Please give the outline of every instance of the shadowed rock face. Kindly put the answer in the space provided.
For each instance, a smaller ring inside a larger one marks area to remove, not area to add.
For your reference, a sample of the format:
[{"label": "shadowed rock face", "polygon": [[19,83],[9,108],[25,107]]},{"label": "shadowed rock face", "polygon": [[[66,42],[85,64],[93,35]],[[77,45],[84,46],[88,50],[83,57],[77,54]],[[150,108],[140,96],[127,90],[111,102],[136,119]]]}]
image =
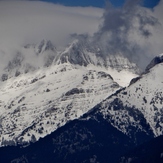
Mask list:
[{"label": "shadowed rock face", "polygon": [[91,64],[96,65],[94,66],[110,67],[119,71],[124,70],[129,70],[133,72],[138,73],[140,72],[136,64],[133,63],[129,61],[126,57],[121,54],[111,54],[113,55],[105,54],[107,53],[103,51],[105,50],[98,44],[85,39],[86,40],[78,39],[80,40],[76,40],[68,47],[57,57],[56,62],[59,63],[66,63],[68,62],[72,64],[83,66],[87,66]]},{"label": "shadowed rock face", "polygon": [[148,71],[156,65],[163,62],[163,55],[162,55],[155,57],[146,68],[146,71]]},{"label": "shadowed rock face", "polygon": [[8,66],[5,68],[9,71],[17,67],[20,67],[22,63],[22,62],[24,59],[23,55],[21,53],[17,53],[15,57],[14,57],[12,61],[9,61]]},{"label": "shadowed rock face", "polygon": [[36,49],[37,47],[37,53],[38,55],[43,52],[48,50],[55,51],[56,49],[56,48],[52,43],[50,40],[42,40],[38,46],[35,46]]},{"label": "shadowed rock face", "polygon": [[55,52],[57,49],[56,48],[50,40],[44,40],[44,39],[38,44],[28,44],[24,46],[25,49],[34,48],[37,55],[39,55],[39,54],[44,52],[45,51],[49,51],[47,50]]}]

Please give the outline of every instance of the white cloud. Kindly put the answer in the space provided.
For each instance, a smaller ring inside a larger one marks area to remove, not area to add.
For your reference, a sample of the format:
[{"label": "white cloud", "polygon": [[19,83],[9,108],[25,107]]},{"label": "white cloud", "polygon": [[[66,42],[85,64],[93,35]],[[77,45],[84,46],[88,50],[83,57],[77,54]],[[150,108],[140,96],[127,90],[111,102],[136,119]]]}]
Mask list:
[{"label": "white cloud", "polygon": [[[160,1],[160,2],[153,10],[147,9],[147,13],[152,16],[156,18],[158,21],[158,25],[151,27],[147,26],[148,30],[149,28],[152,34],[148,39],[144,39],[140,37],[136,36],[135,35],[135,39],[137,37],[137,43],[138,41],[140,46],[141,44],[141,48],[144,49],[145,54],[145,58],[143,58],[141,62],[145,65],[149,63],[155,56],[160,54],[163,53],[163,16],[162,18],[163,12],[163,0]],[[142,53],[141,55],[143,55]]]},{"label": "white cloud", "polygon": [[[30,43],[37,43],[44,39],[48,39],[52,41],[57,47],[67,44],[69,40],[69,35],[74,33],[81,34],[85,33],[92,34],[98,30],[99,25],[102,20],[103,9],[96,8],[92,7],[85,7],[87,8],[79,7],[67,7],[39,1],[23,1],[12,0],[8,1],[0,1],[0,61],[7,61],[8,57],[11,56],[11,51],[13,54],[13,48],[15,48],[19,45],[24,45]],[[131,42],[136,45],[142,49],[142,54],[138,54],[140,64],[143,67],[147,65],[154,56],[158,54],[163,53],[163,40],[162,42],[163,34],[163,0],[161,0],[159,4],[152,10],[150,9],[146,9],[142,7],[142,10],[146,10],[148,15],[151,15],[157,18],[160,23],[160,25],[152,27],[148,27],[152,35],[148,38],[141,37],[135,30],[130,29],[129,38],[129,43]],[[113,20],[111,16],[110,20],[115,21],[115,19]],[[12,49],[10,52],[10,47]],[[107,22],[110,23],[110,21]]]},{"label": "white cloud", "polygon": [[61,47],[67,44],[70,40],[69,35],[75,33],[79,34],[84,33],[92,34],[98,29],[99,23],[103,13],[102,9],[90,7],[82,8],[84,7],[67,7],[50,3],[47,3],[39,1],[8,0],[2,1],[0,0],[0,69],[1,71],[8,62],[14,55],[19,47],[29,43],[30,44],[37,43],[44,39],[51,40],[57,47]]},{"label": "white cloud", "polygon": [[69,34],[76,33],[80,34],[85,33],[93,34],[97,30],[103,11],[102,9],[90,7],[85,8],[79,7],[67,7],[59,5],[55,5],[51,3],[47,3],[38,1],[13,1],[0,1],[0,47],[2,48],[7,46],[7,48],[14,46],[17,44],[36,43],[43,39],[48,39],[52,40],[52,42],[58,46],[66,44],[69,36]]}]

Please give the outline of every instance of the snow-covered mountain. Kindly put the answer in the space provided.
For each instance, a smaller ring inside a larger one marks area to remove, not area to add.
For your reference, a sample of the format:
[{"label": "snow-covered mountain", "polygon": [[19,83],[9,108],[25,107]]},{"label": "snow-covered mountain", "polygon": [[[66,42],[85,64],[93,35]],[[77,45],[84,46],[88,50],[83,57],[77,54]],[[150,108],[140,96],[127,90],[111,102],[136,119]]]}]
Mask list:
[{"label": "snow-covered mountain", "polygon": [[[152,131],[155,137],[163,134],[163,106],[162,108],[163,100],[163,86],[162,88],[163,80],[162,70],[163,68],[163,62],[160,61],[154,64],[153,60],[148,66],[148,71],[140,76],[139,78],[134,79],[128,87],[124,88],[116,93],[112,95],[98,105],[98,112],[101,112],[104,118],[108,120],[112,125],[125,134],[132,137],[139,131],[143,131],[147,133]],[[162,54],[154,59],[155,60],[162,57]],[[134,133],[133,131],[134,128]]]},{"label": "snow-covered mountain", "polygon": [[12,58],[8,63],[4,69],[1,79],[3,81],[7,80],[8,78],[15,77],[19,76],[21,74],[25,74],[29,72],[31,72],[38,69],[42,67],[48,67],[52,64],[55,57],[56,57],[57,53],[56,47],[51,43],[51,41],[46,40],[42,40],[41,42],[35,45],[36,44],[29,44],[19,49],[17,49],[17,52],[13,54]]},{"label": "snow-covered mountain", "polygon": [[[76,39],[71,43],[63,50],[57,51],[56,47],[53,45],[51,41],[47,40],[42,40],[40,43],[36,44],[28,44],[21,48],[17,49],[17,52],[13,54],[13,56],[4,69],[3,73],[1,76],[1,80],[4,81],[14,76],[16,77],[22,74],[37,70],[43,67],[48,67],[53,64],[54,65],[62,64],[65,63],[69,63],[73,65],[84,66],[86,67],[91,65],[92,66],[100,68],[111,68],[119,72],[129,72],[131,76],[132,75],[138,74],[141,72],[140,71],[136,64],[130,61],[125,57],[121,54],[117,54],[113,55],[105,54],[104,49],[98,44],[93,42],[88,39],[84,39],[80,38],[81,39]],[[111,72],[112,74],[112,69],[109,73]]]},{"label": "snow-covered mountain", "polygon": [[138,69],[134,63],[129,62],[129,60],[119,55],[109,57],[105,59],[101,57],[100,58],[99,49],[88,49],[87,42],[85,44],[80,41],[76,41],[69,45],[65,50],[60,52],[56,50],[55,46],[49,41],[44,40],[36,45],[31,45],[29,44],[18,50],[17,54],[7,65],[4,70],[0,84],[0,97],[1,95],[0,104],[1,108],[0,113],[0,144],[4,145],[29,142],[33,140],[36,140],[49,134],[73,119],[77,119],[103,100],[118,90],[123,86],[127,86],[132,78],[136,77]]},{"label": "snow-covered mountain", "polygon": [[[102,163],[113,162],[125,162],[139,160],[143,157],[139,153],[133,156],[125,154],[127,153],[138,145],[155,137],[162,134],[162,99],[162,88],[163,76],[161,75],[163,63],[159,63],[152,67],[148,71],[132,81],[129,86],[125,88],[121,88],[94,107],[81,117],[67,123],[51,134],[31,145],[24,148],[18,147],[7,147],[0,149],[1,154],[0,159],[1,162],[25,161],[28,162],[70,162],[74,163],[81,162],[98,162]],[[80,85],[79,89],[72,89],[65,94],[64,97],[68,96],[68,100],[72,95],[78,94],[77,98],[82,101],[81,95],[83,92]],[[40,135],[34,133],[36,126],[44,126],[44,121],[28,128],[22,133],[33,133],[33,135]],[[159,157],[162,156],[162,149],[160,148],[156,151],[160,154],[157,160],[163,160]],[[5,152],[11,152],[14,151],[13,154],[6,157]],[[51,113],[47,115],[49,121],[50,114],[54,115],[52,110]],[[110,79],[110,75],[103,75],[108,77],[107,81]],[[32,135],[32,141],[35,141],[35,137]],[[40,118],[45,119],[44,113]],[[76,103],[83,107],[83,101],[82,104]],[[91,83],[93,83],[92,76],[91,78]],[[44,128],[38,131],[44,131]],[[144,151],[144,148],[138,152]],[[84,76],[84,80],[88,78]],[[28,136],[24,135],[24,139]],[[135,156],[140,156],[137,158],[133,157]],[[146,156],[144,160],[148,160]],[[82,68],[86,70],[86,67]],[[65,104],[68,101],[64,101]],[[44,127],[48,128],[47,125]],[[155,146],[155,144],[151,146]]]},{"label": "snow-covered mountain", "polygon": [[136,64],[128,60],[129,59],[125,57],[121,54],[115,54],[111,55],[107,54],[106,49],[105,51],[103,46],[102,48],[97,42],[92,42],[91,40],[87,39],[80,38],[75,40],[57,57],[56,62],[59,63],[66,63],[68,62],[72,64],[76,64],[82,66],[87,66],[91,64],[96,66],[100,66],[108,68],[109,67],[115,69],[119,71],[125,70],[129,70],[134,73],[139,73],[139,70]]},{"label": "snow-covered mountain", "polygon": [[[131,149],[145,141],[163,134],[163,118],[162,114],[163,92],[162,86],[163,82],[162,67],[163,69],[162,54],[153,59],[148,66],[145,72],[138,76],[139,71],[136,65],[120,54],[112,55],[102,55],[103,49],[97,44],[93,45],[90,43],[76,40],[63,51],[57,51],[52,44],[45,41],[37,45],[26,45],[14,59],[11,68],[6,71],[8,76],[3,78],[0,83],[0,104],[1,108],[0,113],[0,146],[20,144],[25,146],[29,142],[39,141],[23,149],[18,146],[14,148],[6,147],[0,151],[14,151],[14,154],[9,156],[6,160],[5,156],[0,156],[0,160],[4,161],[20,161],[22,160],[38,162],[44,159],[43,163],[52,161],[61,162],[71,161],[69,162],[114,162]],[[24,73],[24,67],[25,63],[29,63],[35,68],[28,71]],[[48,65],[44,64],[45,59],[48,55],[53,56]],[[27,55],[35,56],[32,60],[35,64],[29,62]],[[17,75],[13,75],[16,70],[23,70]],[[35,57],[39,60],[36,63]],[[79,151],[82,157],[78,156]],[[40,140],[38,138],[46,137]]]}]

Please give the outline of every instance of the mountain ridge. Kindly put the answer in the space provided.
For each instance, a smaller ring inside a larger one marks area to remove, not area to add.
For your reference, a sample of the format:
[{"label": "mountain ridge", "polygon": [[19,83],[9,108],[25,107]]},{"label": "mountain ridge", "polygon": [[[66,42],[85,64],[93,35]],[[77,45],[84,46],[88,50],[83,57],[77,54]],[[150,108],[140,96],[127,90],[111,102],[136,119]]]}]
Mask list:
[{"label": "mountain ridge", "polygon": [[[162,85],[163,81],[162,70],[163,65],[162,60],[155,59],[150,63],[145,72],[138,76],[138,69],[136,65],[123,56],[119,55],[109,56],[111,58],[97,58],[101,55],[99,47],[95,45],[97,49],[86,49],[91,45],[86,43],[75,41],[65,50],[61,52],[53,52],[54,48],[48,41],[44,41],[39,45],[29,45],[23,49],[27,52],[30,50],[40,53],[30,53],[38,59],[39,56],[44,58],[44,55],[54,56],[46,66],[44,61],[40,68],[37,64],[34,69],[26,73],[12,74],[16,70],[22,69],[22,65],[26,63],[23,53],[18,53],[15,59],[9,65],[8,77],[4,76],[0,86],[0,93],[1,99],[0,104],[1,108],[0,113],[0,145],[5,146],[18,145],[27,146],[32,142],[36,142],[39,147],[40,138],[51,141],[56,145],[55,154],[49,155],[54,159],[56,158],[63,161],[68,161],[69,156],[74,159],[79,151],[84,153],[85,158],[77,158],[76,162],[81,161],[91,162],[92,159],[95,162],[102,161],[103,159],[116,161],[117,157],[125,154],[124,151],[120,151],[121,147],[129,150],[146,141],[163,134],[163,122],[162,111],[163,96]],[[101,149],[110,150],[109,145],[113,148],[116,143],[115,151],[119,150],[113,159],[110,153],[107,159],[107,152],[102,159]],[[24,157],[17,154],[10,159],[18,159],[19,162],[22,158],[28,161],[31,156],[30,152]],[[105,133],[107,129],[107,134],[103,141],[101,133]],[[56,136],[49,140],[48,140],[51,134]],[[125,138],[124,145],[119,142],[124,140],[121,137]],[[35,158],[38,160],[40,155],[37,153]],[[61,139],[67,135],[68,139]],[[90,148],[91,155],[87,154]],[[93,53],[93,50],[97,51],[97,53]],[[59,146],[63,144],[63,149]],[[97,145],[93,144],[97,141]],[[61,144],[57,144],[59,140]],[[49,135],[47,139],[46,136]]]},{"label": "mountain ridge", "polygon": [[18,76],[23,73],[26,73],[34,71],[39,69],[43,67],[47,67],[60,64],[67,63],[74,64],[72,65],[84,66],[86,67],[92,65],[97,67],[110,68],[114,69],[118,71],[122,71],[125,70],[133,73],[134,74],[138,74],[141,72],[140,71],[136,64],[131,62],[125,57],[121,54],[111,55],[103,55],[103,50],[100,46],[100,45],[93,43],[87,39],[76,39],[63,50],[62,51],[58,51],[56,47],[54,46],[50,40],[42,40],[40,43],[36,44],[28,44],[23,47],[20,49],[18,49],[12,60],[9,61],[7,66],[4,68],[4,72],[1,77],[1,80],[4,81],[14,76]]}]

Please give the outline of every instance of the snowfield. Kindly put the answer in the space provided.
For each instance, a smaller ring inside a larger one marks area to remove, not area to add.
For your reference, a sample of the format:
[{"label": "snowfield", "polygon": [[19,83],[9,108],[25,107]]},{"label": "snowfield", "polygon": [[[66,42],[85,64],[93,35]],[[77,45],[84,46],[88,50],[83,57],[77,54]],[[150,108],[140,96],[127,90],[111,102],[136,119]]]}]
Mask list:
[{"label": "snowfield", "polygon": [[[4,70],[0,84],[0,145],[11,145],[19,143],[21,144],[32,141],[37,141],[40,137],[44,137],[70,121],[78,118],[121,88],[129,85],[132,78],[137,77],[137,66],[121,55],[111,56],[105,60],[106,62],[104,65],[104,58],[98,57],[100,49],[96,47],[98,49],[89,49],[86,42],[84,45],[83,42],[76,41],[71,44],[62,52],[58,52],[51,42],[43,39],[40,44],[34,45],[27,45],[22,48],[9,63]],[[33,56],[33,63],[28,61],[27,54],[32,58]]]},{"label": "snowfield", "polygon": [[[53,66],[46,68],[41,69],[30,73],[20,75],[20,76],[11,78],[6,81],[0,83],[0,95],[1,99],[0,104],[1,108],[0,113],[0,119],[1,123],[0,134],[1,145],[8,144],[9,141],[18,142],[27,142],[31,141],[31,137],[35,137],[36,140],[49,134],[69,121],[78,118],[117,90],[122,87],[116,82],[122,83],[128,84],[132,76],[130,75],[124,80],[123,71],[121,75],[121,73],[114,70],[110,71],[115,77],[117,74],[117,82],[114,81],[110,75],[105,72],[109,70],[101,71],[97,71],[97,66],[94,70],[92,66],[87,67],[75,66],[67,63]],[[129,80],[125,83],[126,79]]]}]

